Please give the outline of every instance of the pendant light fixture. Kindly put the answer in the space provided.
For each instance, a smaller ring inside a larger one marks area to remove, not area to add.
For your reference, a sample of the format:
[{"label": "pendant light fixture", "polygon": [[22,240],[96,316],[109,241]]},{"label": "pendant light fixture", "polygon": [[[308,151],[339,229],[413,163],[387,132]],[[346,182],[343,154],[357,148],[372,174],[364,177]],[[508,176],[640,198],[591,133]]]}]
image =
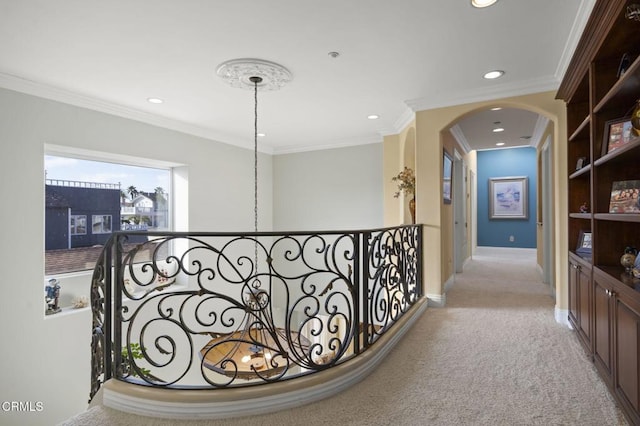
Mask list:
[{"label": "pendant light fixture", "polygon": [[[291,364],[292,360],[309,351],[310,342],[296,331],[284,329],[275,325],[271,295],[263,289],[260,276],[270,279],[269,273],[258,274],[258,240],[256,234],[254,246],[254,265],[252,277],[247,277],[243,286],[242,299],[244,316],[240,324],[240,328],[230,334],[218,334],[200,350],[203,366],[212,371],[232,378],[229,383],[238,378],[250,380],[258,378],[266,379],[285,374]],[[271,62],[254,59],[240,59],[223,63],[218,67],[217,74],[233,87],[254,89],[254,133],[253,137],[254,165],[254,232],[258,233],[258,90],[277,90],[291,80],[291,75],[286,68]]]},{"label": "pendant light fixture", "polygon": [[498,1],[496,0],[472,0],[471,3],[473,7],[478,8],[483,8],[488,7],[492,5]]}]

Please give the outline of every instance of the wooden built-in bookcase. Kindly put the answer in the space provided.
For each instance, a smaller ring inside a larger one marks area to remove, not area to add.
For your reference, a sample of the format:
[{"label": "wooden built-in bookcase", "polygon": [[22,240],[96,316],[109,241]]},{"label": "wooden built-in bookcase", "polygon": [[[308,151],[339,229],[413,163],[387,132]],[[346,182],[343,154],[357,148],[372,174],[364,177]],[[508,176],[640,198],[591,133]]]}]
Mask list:
[{"label": "wooden built-in bookcase", "polygon": [[[605,152],[607,122],[629,116],[640,95],[640,22],[626,17],[627,7],[640,1],[616,0],[597,0],[587,25],[557,94],[558,98],[565,101],[567,106],[568,204],[569,319],[600,373],[632,424],[640,424],[640,281],[625,273],[619,261],[626,247],[631,246],[640,249],[640,214],[609,213],[612,186],[615,181],[640,180],[640,137],[611,152]],[[592,232],[592,251],[590,255],[576,253],[581,232]],[[625,54],[631,59],[624,75],[619,75],[621,60]],[[583,168],[577,168],[578,160],[584,157]],[[587,212],[580,211],[585,202],[588,207]]]}]

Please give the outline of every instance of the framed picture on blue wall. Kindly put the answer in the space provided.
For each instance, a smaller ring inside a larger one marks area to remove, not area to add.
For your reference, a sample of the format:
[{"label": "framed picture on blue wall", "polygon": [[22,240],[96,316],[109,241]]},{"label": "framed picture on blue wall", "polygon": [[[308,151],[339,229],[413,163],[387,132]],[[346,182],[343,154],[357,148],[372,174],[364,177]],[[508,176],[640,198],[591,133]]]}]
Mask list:
[{"label": "framed picture on blue wall", "polygon": [[498,177],[489,179],[489,219],[528,219],[528,179],[525,175],[515,177]]}]

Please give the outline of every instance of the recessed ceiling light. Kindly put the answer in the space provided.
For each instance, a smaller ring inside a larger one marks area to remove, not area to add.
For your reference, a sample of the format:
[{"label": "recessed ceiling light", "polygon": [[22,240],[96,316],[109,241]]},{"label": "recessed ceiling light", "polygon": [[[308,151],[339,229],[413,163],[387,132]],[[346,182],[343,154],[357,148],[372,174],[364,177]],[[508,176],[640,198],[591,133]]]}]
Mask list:
[{"label": "recessed ceiling light", "polygon": [[163,103],[163,100],[158,98],[156,98],[150,97],[152,98],[147,98],[147,101],[151,103],[158,104],[159,104]]},{"label": "recessed ceiling light", "polygon": [[489,110],[493,111],[498,111],[502,109],[502,107],[494,107]]},{"label": "recessed ceiling light", "polygon": [[260,137],[264,137],[267,135],[264,133],[257,133],[257,136]]},{"label": "recessed ceiling light", "polygon": [[473,7],[480,8],[484,8],[492,5],[496,3],[498,1],[496,0],[472,0],[471,3]]},{"label": "recessed ceiling light", "polygon": [[328,54],[331,58],[335,58],[334,59],[339,57],[340,55],[340,53],[336,51],[331,51],[333,52],[329,52]]},{"label": "recessed ceiling light", "polygon": [[495,129],[494,127],[493,132],[497,133],[500,132],[502,132],[506,129],[499,127],[496,128]]},{"label": "recessed ceiling light", "polygon": [[496,79],[504,75],[505,73],[504,71],[500,70],[495,70],[485,73],[483,77],[486,79]]},{"label": "recessed ceiling light", "polygon": [[498,142],[497,141],[496,146],[501,146],[505,145],[505,142]]},{"label": "recessed ceiling light", "polygon": [[379,115],[373,114],[369,115],[366,117],[371,120],[375,120],[379,118]]}]

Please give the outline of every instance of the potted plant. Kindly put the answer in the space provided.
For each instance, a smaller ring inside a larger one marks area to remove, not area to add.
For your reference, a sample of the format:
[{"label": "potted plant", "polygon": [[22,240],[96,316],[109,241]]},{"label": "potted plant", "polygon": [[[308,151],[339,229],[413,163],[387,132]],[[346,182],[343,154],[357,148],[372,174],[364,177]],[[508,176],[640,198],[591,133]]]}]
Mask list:
[{"label": "potted plant", "polygon": [[412,223],[415,224],[415,174],[413,170],[405,166],[403,170],[396,176],[392,178],[392,181],[398,182],[398,190],[394,195],[395,199],[399,197],[402,192],[406,196],[411,196],[409,203],[409,208],[411,213]]}]

